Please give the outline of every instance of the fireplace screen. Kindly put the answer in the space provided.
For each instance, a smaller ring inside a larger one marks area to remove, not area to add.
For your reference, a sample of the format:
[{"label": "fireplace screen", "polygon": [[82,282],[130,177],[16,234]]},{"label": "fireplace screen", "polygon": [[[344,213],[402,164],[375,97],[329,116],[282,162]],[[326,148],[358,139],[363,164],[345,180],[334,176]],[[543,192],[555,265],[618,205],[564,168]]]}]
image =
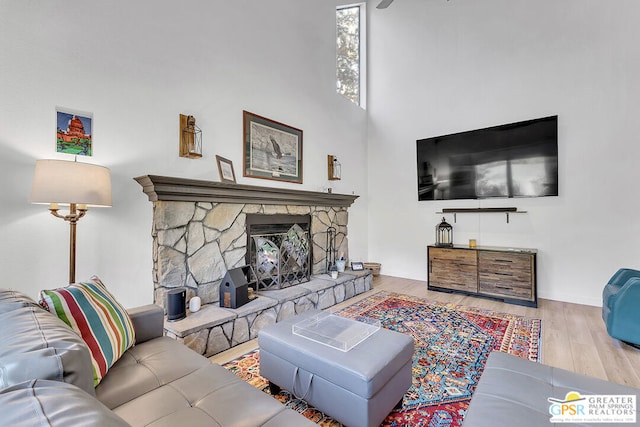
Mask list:
[{"label": "fireplace screen", "polygon": [[309,233],[301,228],[298,224],[294,224],[286,233],[255,234],[252,236],[255,256],[255,270],[258,288],[282,288],[308,281],[310,276],[309,241]]}]

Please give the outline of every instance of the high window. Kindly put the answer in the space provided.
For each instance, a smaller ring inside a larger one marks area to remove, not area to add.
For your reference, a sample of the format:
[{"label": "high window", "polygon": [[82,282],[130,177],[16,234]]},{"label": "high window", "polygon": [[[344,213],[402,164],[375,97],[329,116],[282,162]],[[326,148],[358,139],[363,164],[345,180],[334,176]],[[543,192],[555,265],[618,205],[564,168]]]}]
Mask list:
[{"label": "high window", "polygon": [[364,66],[365,62],[364,58],[365,54],[364,44],[365,36],[365,3],[338,7],[336,13],[336,88],[337,92],[361,107],[365,106],[364,84],[365,80]]}]

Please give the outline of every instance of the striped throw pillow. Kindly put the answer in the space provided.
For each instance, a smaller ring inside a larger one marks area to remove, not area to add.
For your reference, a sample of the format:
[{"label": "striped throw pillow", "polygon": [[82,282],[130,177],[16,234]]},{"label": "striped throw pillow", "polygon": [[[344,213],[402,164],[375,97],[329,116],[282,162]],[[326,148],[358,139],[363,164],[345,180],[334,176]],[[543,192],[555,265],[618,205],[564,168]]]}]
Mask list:
[{"label": "striped throw pillow", "polygon": [[94,386],[98,385],[108,370],[122,355],[129,348],[135,344],[135,335],[133,326],[127,312],[107,290],[105,286],[98,277],[94,276],[90,281],[72,284],[66,287],[53,290],[43,290],[40,294],[41,299],[40,303],[46,309],[57,316],[81,336],[89,348],[92,358],[94,378]]}]

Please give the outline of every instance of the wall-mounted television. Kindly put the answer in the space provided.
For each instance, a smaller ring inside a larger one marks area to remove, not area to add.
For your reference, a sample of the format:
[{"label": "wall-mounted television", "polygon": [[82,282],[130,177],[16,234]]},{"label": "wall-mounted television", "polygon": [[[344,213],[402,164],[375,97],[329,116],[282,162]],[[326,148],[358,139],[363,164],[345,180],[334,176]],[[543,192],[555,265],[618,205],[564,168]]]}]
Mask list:
[{"label": "wall-mounted television", "polygon": [[417,140],[417,162],[418,200],[441,200],[528,197],[558,196],[558,170],[557,115],[542,118]]}]

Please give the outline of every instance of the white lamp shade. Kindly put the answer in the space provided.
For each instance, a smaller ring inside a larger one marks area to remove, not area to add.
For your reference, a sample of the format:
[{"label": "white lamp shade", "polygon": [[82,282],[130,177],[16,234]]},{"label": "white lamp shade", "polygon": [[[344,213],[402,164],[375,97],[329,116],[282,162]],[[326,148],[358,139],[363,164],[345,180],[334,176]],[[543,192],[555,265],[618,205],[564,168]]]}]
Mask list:
[{"label": "white lamp shade", "polygon": [[109,169],[105,167],[91,164],[60,160],[37,160],[35,169],[30,202],[45,204],[56,203],[64,205],[73,204],[83,204],[91,206],[100,206],[107,207],[112,205],[111,183]]}]

